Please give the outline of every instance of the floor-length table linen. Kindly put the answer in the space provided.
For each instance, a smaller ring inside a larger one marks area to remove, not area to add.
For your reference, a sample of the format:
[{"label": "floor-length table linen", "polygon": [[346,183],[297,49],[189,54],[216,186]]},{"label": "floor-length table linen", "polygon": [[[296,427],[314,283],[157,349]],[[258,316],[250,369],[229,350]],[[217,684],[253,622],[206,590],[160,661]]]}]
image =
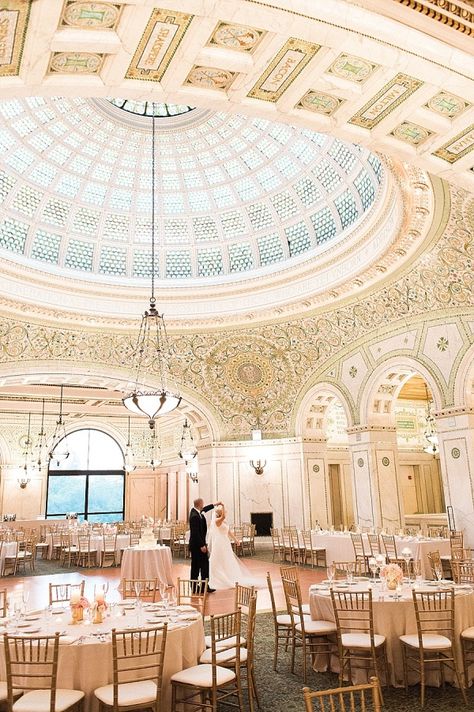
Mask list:
[{"label": "floor-length table linen", "polygon": [[0,553],[0,575],[3,575],[4,569],[5,559],[8,557],[13,557],[17,554],[18,544],[15,540],[10,542],[3,542]]},{"label": "floor-length table linen", "polygon": [[[437,550],[442,557],[450,554],[450,543],[448,539],[432,538],[423,538],[396,536],[395,540],[399,557],[404,548],[408,548],[412,553],[412,558],[421,561],[421,576],[426,579],[431,578],[431,570],[428,558],[428,553]],[[312,531],[312,544],[317,547],[326,549],[326,558],[328,564],[338,561],[354,561],[354,550],[350,533],[338,532],[331,533]],[[366,534],[363,535],[364,549],[369,556],[370,548]]]},{"label": "floor-length table linen", "polygon": [[157,578],[159,581],[171,586],[174,583],[172,571],[172,559],[170,547],[166,546],[159,546],[159,547],[147,549],[142,549],[138,547],[132,547],[126,548],[123,552],[121,567],[121,579],[152,579]]},{"label": "floor-length table linen", "polygon": [[[40,622],[31,624],[41,630],[34,635],[52,635],[57,631],[65,634],[60,639],[58,674],[58,688],[82,690],[86,694],[84,712],[98,712],[99,706],[93,693],[96,688],[112,683],[112,647],[110,631],[114,628],[122,630],[128,627],[137,627],[138,619],[135,611],[128,612],[125,616],[104,618],[104,624],[94,625],[90,623],[74,625],[70,624],[71,615],[69,609],[65,609],[64,614],[53,616],[46,621],[42,614]],[[205,648],[204,633],[202,617],[196,613],[196,619],[191,621],[178,620],[174,623],[169,624],[163,675],[163,710],[170,710],[171,688],[170,677],[184,669],[198,664],[199,658]],[[3,640],[0,640],[0,680],[6,680]],[[142,627],[151,626],[145,607],[141,616]],[[95,637],[101,634],[105,634],[103,638]]]},{"label": "floor-length table linen", "polygon": [[[372,589],[373,601],[374,627],[375,633],[386,636],[387,654],[390,670],[390,684],[398,687],[404,685],[401,643],[399,637],[406,634],[416,634],[417,630],[415,612],[411,587],[404,585],[401,599],[396,600],[393,592],[381,591],[381,584],[375,584]],[[460,672],[462,670],[459,637],[462,630],[474,625],[474,592],[470,589],[464,589],[458,588],[456,592],[455,601],[455,633],[457,660]],[[310,588],[309,602],[312,620],[334,621],[334,614],[329,590],[315,590]],[[348,588],[338,590],[357,591],[367,590],[367,584],[359,584]],[[339,670],[337,658],[332,657],[331,668],[335,671]],[[325,658],[321,658],[316,664],[318,669],[324,670]],[[414,672],[409,679],[410,684],[414,684],[418,681]],[[440,682],[432,677],[428,677],[428,683],[438,684]],[[421,588],[431,592],[437,589],[429,585]],[[452,677],[451,671],[446,670],[446,679],[450,681]],[[353,682],[362,681],[358,679]]]}]

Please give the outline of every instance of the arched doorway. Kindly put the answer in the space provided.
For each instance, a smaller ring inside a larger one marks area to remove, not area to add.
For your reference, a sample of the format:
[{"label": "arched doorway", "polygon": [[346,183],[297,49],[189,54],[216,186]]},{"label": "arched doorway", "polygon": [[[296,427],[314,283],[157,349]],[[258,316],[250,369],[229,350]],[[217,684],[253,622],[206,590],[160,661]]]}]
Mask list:
[{"label": "arched doorway", "polygon": [[72,512],[76,513],[81,520],[108,522],[122,520],[124,515],[125,484],[124,479],[124,456],[120,445],[108,434],[99,430],[89,428],[75,431],[69,434],[55,446],[50,463],[49,462],[46,510],[46,518],[61,518]]}]

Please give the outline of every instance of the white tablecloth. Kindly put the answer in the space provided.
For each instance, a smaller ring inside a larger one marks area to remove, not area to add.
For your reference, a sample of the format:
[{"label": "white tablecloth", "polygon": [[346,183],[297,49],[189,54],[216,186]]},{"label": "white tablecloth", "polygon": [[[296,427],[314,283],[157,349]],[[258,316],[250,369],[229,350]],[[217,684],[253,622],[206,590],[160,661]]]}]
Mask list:
[{"label": "white tablecloth", "polygon": [[[70,625],[71,616],[68,608],[62,614],[46,618],[42,613],[39,621],[30,622],[32,630],[39,629],[34,635],[46,634],[51,635],[58,631],[66,634],[61,639],[59,658],[58,687],[85,691],[85,712],[96,712],[99,706],[92,692],[97,688],[112,682],[112,649],[110,632],[112,628],[120,630],[130,627],[137,627],[137,616],[135,610],[129,612],[124,616],[118,616],[121,609],[118,605],[113,616],[106,617],[103,624],[95,625],[88,623]],[[194,621],[184,620],[190,613],[182,613],[174,623],[170,623],[166,647],[163,680],[164,695],[163,710],[170,709],[171,686],[170,679],[174,673],[197,664],[200,656],[205,648],[203,624],[200,614]],[[151,627],[164,619],[155,617],[145,604],[141,615],[142,625]],[[0,680],[6,679],[3,647],[0,643]],[[104,637],[99,639],[95,636],[102,633]]]},{"label": "white tablecloth", "polygon": [[[116,552],[118,554],[130,545],[130,534],[118,534],[116,540]],[[100,565],[100,559],[104,547],[103,536],[91,536],[91,548],[95,547],[98,553],[98,562]],[[48,558],[51,558],[52,554],[52,534],[47,534],[45,540],[48,545]],[[72,545],[77,546],[78,544],[78,537],[77,533],[71,533],[71,541]]]},{"label": "white tablecloth", "polygon": [[[403,669],[400,636],[406,634],[412,634],[417,632],[414,606],[412,598],[411,588],[404,586],[402,593],[403,599],[395,600],[392,593],[386,591],[381,595],[381,586],[378,584],[373,586],[373,601],[374,627],[375,633],[386,636],[387,642],[387,654],[391,675],[391,684],[395,686],[403,686]],[[474,593],[459,590],[455,599],[455,638],[458,642],[460,634],[464,629],[474,625]],[[334,621],[333,609],[329,591],[310,591],[309,601],[312,619]],[[352,591],[367,590],[367,583],[349,587]],[[335,671],[339,671],[338,662],[335,657],[331,663],[331,668]],[[459,670],[462,671],[460,649],[458,645],[457,654]],[[318,669],[324,669],[324,657],[317,661]],[[446,677],[448,681],[452,679],[451,671],[446,670]],[[410,676],[410,685],[418,681],[414,677]],[[437,590],[431,586],[427,586],[425,590]],[[438,679],[430,681],[438,685]]]},{"label": "white tablecloth", "polygon": [[[422,568],[422,576],[425,578],[431,578],[431,571],[427,556],[429,552],[438,550],[441,555],[450,555],[450,544],[448,539],[441,539],[437,538],[429,539],[419,539],[412,537],[404,537],[396,536],[395,540],[397,548],[397,552],[400,557],[403,548],[409,548],[412,552],[413,559],[420,559]],[[317,547],[326,549],[327,564],[329,564],[335,561],[353,561],[355,557],[351,538],[349,533],[324,533],[312,531],[312,544]],[[370,548],[367,537],[363,534],[364,550],[369,556]]]},{"label": "white tablecloth", "polygon": [[161,547],[150,549],[128,548],[124,550],[121,565],[121,579],[152,579],[156,578],[160,581],[169,585],[173,585],[172,564],[172,560],[170,547],[166,546],[159,546]]}]

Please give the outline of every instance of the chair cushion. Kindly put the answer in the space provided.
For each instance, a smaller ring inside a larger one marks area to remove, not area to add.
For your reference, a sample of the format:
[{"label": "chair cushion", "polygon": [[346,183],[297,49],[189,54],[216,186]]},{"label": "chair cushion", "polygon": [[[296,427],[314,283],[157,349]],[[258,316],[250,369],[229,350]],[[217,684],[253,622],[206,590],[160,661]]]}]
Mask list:
[{"label": "chair cushion", "polygon": [[[447,637],[436,634],[423,634],[422,637],[423,649],[447,649],[451,648],[451,642]],[[413,648],[419,648],[419,639],[417,634],[413,634],[409,635],[404,635],[400,637],[400,641]]]},{"label": "chair cushion", "polygon": [[290,615],[286,614],[278,614],[276,618],[278,625],[287,626],[291,626],[291,619]]},{"label": "chair cushion", "polygon": [[[341,635],[341,642],[343,646],[349,648],[371,648],[370,635],[367,633],[345,633]],[[374,644],[377,648],[385,642],[385,636],[374,634]]]},{"label": "chair cushion", "polygon": [[[234,647],[232,648],[226,649],[216,654],[216,662],[223,665],[235,659],[236,654],[236,648]],[[201,656],[199,660],[200,664],[212,664],[212,652],[211,648],[207,648]],[[241,663],[247,661],[248,654],[248,650],[245,648],[240,648],[240,659]]]},{"label": "chair cushion", "polygon": [[[315,621],[310,619],[306,620],[305,618],[304,625],[305,633],[311,635],[325,635],[330,634],[336,632],[336,625],[332,622],[328,621],[320,620]],[[297,622],[295,629],[301,632],[302,628],[301,624]]]},{"label": "chair cushion", "polygon": [[474,640],[474,627],[470,627],[462,631],[461,636],[463,638],[469,640]]},{"label": "chair cushion", "polygon": [[[212,664],[202,664],[186,669],[174,674],[171,678],[172,683],[205,688],[212,688]],[[235,674],[232,670],[217,666],[216,671],[217,686],[224,685],[232,681],[236,678]]]},{"label": "chair cushion", "polygon": [[[51,690],[34,690],[25,693],[18,701],[14,703],[13,708],[14,712],[49,712],[50,708],[50,700]],[[76,704],[84,697],[84,692],[76,690],[57,689],[55,707],[56,712],[62,712]]]},{"label": "chair cushion", "polygon": [[[154,703],[157,693],[157,685],[151,680],[145,680],[128,683],[118,684],[118,705],[122,706]],[[113,685],[111,684],[98,688],[94,692],[95,696],[102,702],[109,706],[113,706]]]},{"label": "chair cushion", "polygon": [[[216,649],[220,650],[224,650],[236,646],[236,637],[232,637],[225,640],[219,641],[216,644]],[[211,636],[206,634],[205,639],[205,644],[207,648],[211,648],[212,643],[211,642]],[[246,643],[246,639],[240,636],[240,645],[245,647]]]}]

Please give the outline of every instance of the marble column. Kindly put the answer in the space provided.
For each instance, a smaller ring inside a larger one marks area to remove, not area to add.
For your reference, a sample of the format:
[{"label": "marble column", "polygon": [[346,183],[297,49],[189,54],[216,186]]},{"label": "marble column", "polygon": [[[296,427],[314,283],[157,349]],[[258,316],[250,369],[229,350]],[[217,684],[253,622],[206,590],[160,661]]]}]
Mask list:
[{"label": "marble column", "polygon": [[332,522],[329,481],[328,476],[327,449],[327,442],[325,436],[302,440],[303,449],[304,467],[308,497],[309,513],[311,529],[318,525],[324,528],[329,528]]},{"label": "marble column", "polygon": [[453,507],[456,529],[464,531],[466,543],[470,546],[474,546],[474,409],[464,408],[452,408],[435,413],[436,427],[439,439],[441,471],[445,496],[446,505]]},{"label": "marble column", "polygon": [[395,426],[362,425],[348,428],[349,446],[351,457],[355,523],[361,527],[378,527],[393,531],[403,526],[404,522],[403,503],[399,479],[398,449]]}]

